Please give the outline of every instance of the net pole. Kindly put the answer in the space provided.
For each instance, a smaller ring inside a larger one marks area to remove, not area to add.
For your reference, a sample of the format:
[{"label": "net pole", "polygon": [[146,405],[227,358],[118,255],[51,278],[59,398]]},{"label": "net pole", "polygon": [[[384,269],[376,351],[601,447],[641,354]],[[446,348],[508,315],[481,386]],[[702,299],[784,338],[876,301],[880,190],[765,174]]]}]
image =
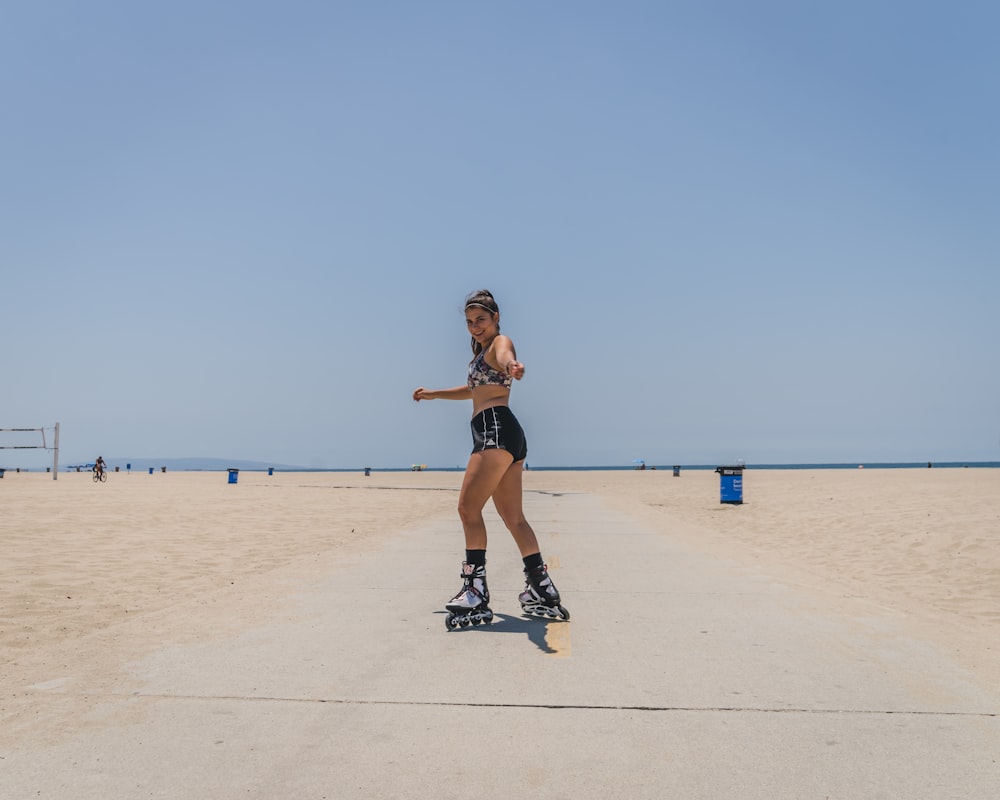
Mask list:
[{"label": "net pole", "polygon": [[58,472],[59,437],[60,424],[57,421],[55,424],[53,454],[53,480],[57,480]]}]

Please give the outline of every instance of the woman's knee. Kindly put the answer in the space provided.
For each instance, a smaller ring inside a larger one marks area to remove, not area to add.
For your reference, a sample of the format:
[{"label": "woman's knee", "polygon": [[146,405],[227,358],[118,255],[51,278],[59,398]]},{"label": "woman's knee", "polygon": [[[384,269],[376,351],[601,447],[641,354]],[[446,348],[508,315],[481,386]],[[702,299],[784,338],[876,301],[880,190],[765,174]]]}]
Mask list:
[{"label": "woman's knee", "polygon": [[531,529],[523,512],[520,508],[513,508],[507,509],[498,507],[497,511],[505,525],[512,534],[527,529]]},{"label": "woman's knee", "polygon": [[457,508],[459,516],[462,522],[473,522],[482,518],[482,506],[470,501],[466,498],[460,496]]}]

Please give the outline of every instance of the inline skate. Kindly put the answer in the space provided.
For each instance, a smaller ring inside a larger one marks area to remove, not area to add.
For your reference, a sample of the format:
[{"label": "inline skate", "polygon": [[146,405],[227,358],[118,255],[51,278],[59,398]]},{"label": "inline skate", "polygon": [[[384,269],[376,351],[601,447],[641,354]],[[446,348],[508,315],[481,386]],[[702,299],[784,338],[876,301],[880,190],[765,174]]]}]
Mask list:
[{"label": "inline skate", "polygon": [[524,613],[553,619],[560,618],[567,621],[570,617],[569,611],[560,604],[560,596],[549,575],[546,565],[531,570],[525,569],[526,583],[525,590],[518,596]]},{"label": "inline skate", "polygon": [[463,587],[446,605],[448,613],[445,619],[446,629],[451,630],[492,622],[493,613],[489,606],[489,591],[487,586],[485,566],[477,566],[463,561],[462,571]]}]

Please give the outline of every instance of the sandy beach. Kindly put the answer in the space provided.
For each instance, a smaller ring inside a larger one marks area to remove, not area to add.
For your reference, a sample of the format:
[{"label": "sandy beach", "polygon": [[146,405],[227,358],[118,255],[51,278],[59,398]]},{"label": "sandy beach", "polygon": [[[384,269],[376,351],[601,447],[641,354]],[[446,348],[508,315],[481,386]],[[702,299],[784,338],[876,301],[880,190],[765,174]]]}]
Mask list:
[{"label": "sandy beach", "polygon": [[[368,557],[387,536],[431,518],[454,516],[461,473],[374,473],[369,478],[360,473],[240,473],[238,485],[228,485],[226,473],[111,474],[107,484],[95,485],[88,474],[8,474],[0,483],[0,685],[0,737],[10,742],[46,738],[83,723],[79,698],[38,709],[31,689],[61,679],[69,662],[95,685],[114,690],[123,665],[171,642],[205,641],[221,635],[220,616],[236,628],[276,609],[260,607],[260,596],[276,597],[344,562]],[[916,636],[946,647],[983,683],[1000,682],[1000,661],[995,644],[1000,623],[1000,471],[987,469],[747,471],[743,506],[720,505],[717,476],[710,471],[687,471],[675,478],[670,471],[530,472],[524,476],[527,492],[595,494],[662,534],[725,560],[751,565],[789,586],[804,585],[841,599],[864,598],[894,612]],[[509,557],[513,548],[505,531],[493,527],[491,547]],[[440,555],[458,564],[462,555],[461,532],[455,516],[454,552]],[[440,585],[442,604],[457,587]],[[534,523],[545,548],[545,520]],[[643,582],[643,564],[634,564],[635,581]],[[606,532],[608,552],[613,552],[615,531]]]}]

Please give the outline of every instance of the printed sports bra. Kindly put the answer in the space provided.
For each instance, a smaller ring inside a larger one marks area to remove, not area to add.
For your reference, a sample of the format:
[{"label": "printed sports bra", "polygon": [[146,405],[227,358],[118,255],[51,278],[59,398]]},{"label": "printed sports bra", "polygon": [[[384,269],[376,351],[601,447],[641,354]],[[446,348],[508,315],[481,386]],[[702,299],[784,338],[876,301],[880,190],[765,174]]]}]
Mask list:
[{"label": "printed sports bra", "polygon": [[506,388],[511,388],[513,379],[509,374],[494,369],[485,359],[485,350],[479,353],[472,361],[469,366],[468,377],[468,385],[470,389],[476,386],[489,385],[502,386]]}]

